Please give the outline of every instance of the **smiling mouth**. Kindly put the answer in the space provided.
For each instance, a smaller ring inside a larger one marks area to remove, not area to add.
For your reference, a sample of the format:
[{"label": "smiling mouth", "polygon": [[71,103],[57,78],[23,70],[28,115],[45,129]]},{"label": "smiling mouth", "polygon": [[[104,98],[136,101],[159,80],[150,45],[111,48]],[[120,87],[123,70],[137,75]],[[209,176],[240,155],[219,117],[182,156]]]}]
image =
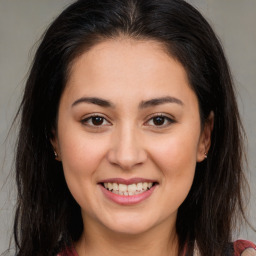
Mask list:
[{"label": "smiling mouth", "polygon": [[126,196],[132,196],[140,194],[149,190],[154,186],[157,185],[157,182],[143,182],[135,183],[127,185],[126,184],[118,183],[105,182],[100,184],[106,189],[114,194]]}]

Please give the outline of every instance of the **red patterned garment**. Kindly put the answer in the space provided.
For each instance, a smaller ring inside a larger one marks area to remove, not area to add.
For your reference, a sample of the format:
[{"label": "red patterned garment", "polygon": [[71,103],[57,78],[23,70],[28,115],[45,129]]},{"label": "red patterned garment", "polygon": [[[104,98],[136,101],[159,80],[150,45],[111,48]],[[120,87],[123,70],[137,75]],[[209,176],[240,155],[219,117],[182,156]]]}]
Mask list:
[{"label": "red patterned garment", "polygon": [[[244,253],[243,255],[253,256],[256,255],[256,245],[253,243],[249,241],[245,240],[238,240],[234,242],[234,256],[242,256],[243,251]],[[246,253],[245,251],[246,249]],[[252,250],[249,250],[250,249]]]},{"label": "red patterned garment", "polygon": [[57,255],[58,256],[79,256],[74,247],[70,248],[69,248],[62,252]]},{"label": "red patterned garment", "polygon": [[[233,243],[234,251],[234,252],[233,256],[244,256],[242,255],[249,256],[256,256],[256,245],[253,243],[249,241],[245,240],[238,240]],[[74,247],[72,247],[58,254],[57,256],[79,256]]]}]

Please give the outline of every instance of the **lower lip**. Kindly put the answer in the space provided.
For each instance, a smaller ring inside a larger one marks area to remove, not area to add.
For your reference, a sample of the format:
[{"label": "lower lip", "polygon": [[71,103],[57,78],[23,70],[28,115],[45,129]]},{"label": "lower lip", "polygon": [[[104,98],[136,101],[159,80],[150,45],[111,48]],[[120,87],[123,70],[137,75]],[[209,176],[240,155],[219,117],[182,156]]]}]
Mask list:
[{"label": "lower lip", "polygon": [[107,198],[116,203],[122,205],[132,205],[137,204],[145,200],[151,196],[156,187],[156,185],[153,186],[148,190],[139,194],[130,196],[126,196],[115,194],[106,189],[101,185],[100,186],[100,187],[103,193]]}]

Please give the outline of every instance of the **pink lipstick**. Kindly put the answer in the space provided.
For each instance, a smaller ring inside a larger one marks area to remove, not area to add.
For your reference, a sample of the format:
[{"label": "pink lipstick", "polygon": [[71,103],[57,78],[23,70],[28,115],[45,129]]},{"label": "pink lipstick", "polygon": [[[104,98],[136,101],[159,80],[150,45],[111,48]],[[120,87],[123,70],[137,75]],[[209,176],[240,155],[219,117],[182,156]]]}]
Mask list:
[{"label": "pink lipstick", "polygon": [[130,205],[137,204],[143,201],[151,196],[158,184],[158,182],[149,179],[137,178],[128,179],[116,178],[112,178],[110,179],[105,179],[98,183],[100,186],[101,190],[106,197],[112,201],[118,204],[125,205]]}]

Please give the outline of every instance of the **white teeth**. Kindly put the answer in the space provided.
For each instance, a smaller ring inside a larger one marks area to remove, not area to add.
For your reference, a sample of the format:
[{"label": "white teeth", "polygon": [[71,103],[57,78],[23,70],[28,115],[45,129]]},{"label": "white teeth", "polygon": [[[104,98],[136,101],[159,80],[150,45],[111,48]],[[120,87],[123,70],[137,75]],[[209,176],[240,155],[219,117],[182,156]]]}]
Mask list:
[{"label": "white teeth", "polygon": [[[113,188],[113,184],[111,183],[107,183],[107,186],[109,190],[112,190]],[[104,185],[106,188],[105,184]]]},{"label": "white teeth", "polygon": [[[127,185],[123,184],[119,184],[119,191],[124,192],[128,191],[127,190]],[[129,186],[128,185],[128,187],[129,187]]]},{"label": "white teeth", "polygon": [[113,190],[114,190],[118,191],[119,189],[119,187],[117,183],[113,183]]},{"label": "white teeth", "polygon": [[151,182],[139,182],[141,183],[126,185],[126,184],[108,183],[104,183],[104,187],[115,194],[127,196],[131,196],[139,194],[149,189],[153,186],[153,183]]},{"label": "white teeth", "polygon": [[137,186],[137,187],[138,190],[142,190],[142,186],[143,188],[142,183],[138,183]]},{"label": "white teeth", "polygon": [[148,183],[144,182],[142,185],[143,190],[147,190]]},{"label": "white teeth", "polygon": [[128,192],[136,192],[137,188],[137,185],[135,184],[130,184],[132,185],[128,185]]}]

